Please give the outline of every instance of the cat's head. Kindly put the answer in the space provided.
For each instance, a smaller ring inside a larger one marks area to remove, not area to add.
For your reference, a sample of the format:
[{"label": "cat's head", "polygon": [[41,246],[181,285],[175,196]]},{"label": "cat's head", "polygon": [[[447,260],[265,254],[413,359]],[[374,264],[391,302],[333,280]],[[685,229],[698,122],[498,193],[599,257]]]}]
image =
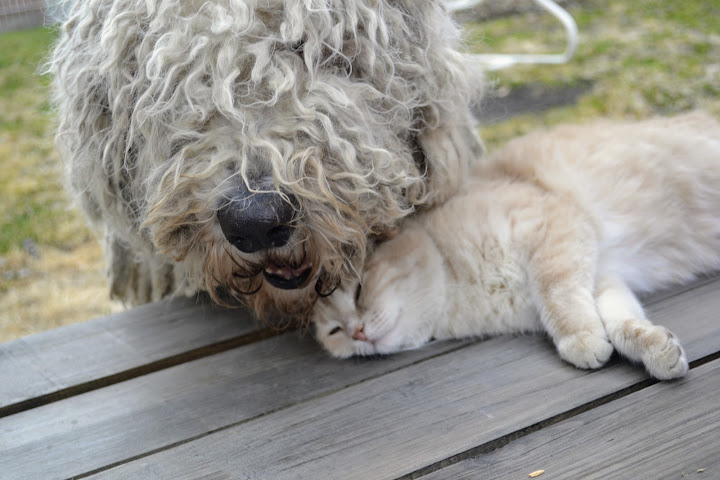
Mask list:
[{"label": "cat's head", "polygon": [[440,318],[445,292],[442,270],[442,260],[426,235],[411,234],[407,232],[383,244],[376,250],[367,264],[361,281],[350,282],[341,286],[332,295],[317,302],[312,317],[317,339],[330,354],[339,358],[345,358],[355,355],[387,354],[419,347],[430,341],[437,322]]},{"label": "cat's head", "polygon": [[372,344],[355,332],[362,332],[364,325],[357,307],[355,294],[361,288],[359,282],[353,282],[352,285],[340,287],[330,296],[319,300],[314,307],[312,318],[316,338],[325,349],[333,356],[339,358],[347,358],[354,355],[372,355],[374,352]]}]

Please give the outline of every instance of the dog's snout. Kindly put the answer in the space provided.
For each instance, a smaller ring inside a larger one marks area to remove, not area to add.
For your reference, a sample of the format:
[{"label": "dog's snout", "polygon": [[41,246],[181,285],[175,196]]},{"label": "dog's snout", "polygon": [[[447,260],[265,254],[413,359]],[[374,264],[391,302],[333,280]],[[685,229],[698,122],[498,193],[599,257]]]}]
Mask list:
[{"label": "dog's snout", "polygon": [[244,253],[252,253],[264,249],[283,246],[287,243],[292,233],[295,210],[293,195],[284,195],[274,190],[270,181],[269,188],[259,187],[253,192],[243,184],[230,196],[229,201],[218,210],[217,217],[224,235],[229,242]]}]

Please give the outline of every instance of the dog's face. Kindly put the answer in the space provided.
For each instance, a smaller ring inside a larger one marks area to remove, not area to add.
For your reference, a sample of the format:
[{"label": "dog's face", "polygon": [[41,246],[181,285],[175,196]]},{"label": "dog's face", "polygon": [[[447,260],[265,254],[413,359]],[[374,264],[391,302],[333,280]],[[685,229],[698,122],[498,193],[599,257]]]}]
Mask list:
[{"label": "dog's face", "polygon": [[176,281],[208,292],[218,300],[245,298],[260,315],[273,311],[305,318],[319,295],[327,295],[344,279],[356,278],[374,238],[391,233],[399,221],[419,206],[439,201],[451,193],[480,149],[469,123],[470,86],[460,55],[454,50],[458,32],[439,2],[360,0],[356,2],[281,0],[269,1],[137,2],[129,0],[77,2],[55,54],[54,65],[61,123],[58,145],[69,163],[70,178],[87,211],[133,248],[145,249],[183,273]]}]

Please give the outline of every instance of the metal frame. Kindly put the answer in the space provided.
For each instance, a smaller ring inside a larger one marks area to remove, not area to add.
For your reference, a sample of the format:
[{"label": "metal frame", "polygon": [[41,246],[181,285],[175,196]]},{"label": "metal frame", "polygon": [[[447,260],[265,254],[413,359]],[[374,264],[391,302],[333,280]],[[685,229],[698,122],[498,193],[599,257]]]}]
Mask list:
[{"label": "metal frame", "polygon": [[[578,42],[578,30],[574,18],[564,9],[551,0],[532,0],[537,4],[557,18],[562,24],[566,32],[566,50],[561,54],[474,54],[470,56],[485,65],[488,70],[495,70],[504,68],[518,64],[560,64],[568,62],[575,53]],[[485,0],[446,0],[446,6],[450,12],[467,9],[479,4]]]}]

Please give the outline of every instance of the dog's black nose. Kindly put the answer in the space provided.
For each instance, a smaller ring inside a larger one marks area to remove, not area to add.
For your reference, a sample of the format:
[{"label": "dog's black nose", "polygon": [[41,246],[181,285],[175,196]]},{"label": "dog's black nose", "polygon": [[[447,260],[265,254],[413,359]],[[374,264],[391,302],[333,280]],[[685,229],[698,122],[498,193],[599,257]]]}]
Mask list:
[{"label": "dog's black nose", "polygon": [[230,198],[228,202],[217,211],[218,219],[223,233],[228,241],[241,251],[245,253],[251,253],[264,249],[283,246],[288,242],[293,230],[292,224],[295,212],[294,199],[292,195],[282,195],[274,190],[272,182],[265,182],[265,184],[257,188],[261,192],[251,192],[244,183],[237,190]]}]

